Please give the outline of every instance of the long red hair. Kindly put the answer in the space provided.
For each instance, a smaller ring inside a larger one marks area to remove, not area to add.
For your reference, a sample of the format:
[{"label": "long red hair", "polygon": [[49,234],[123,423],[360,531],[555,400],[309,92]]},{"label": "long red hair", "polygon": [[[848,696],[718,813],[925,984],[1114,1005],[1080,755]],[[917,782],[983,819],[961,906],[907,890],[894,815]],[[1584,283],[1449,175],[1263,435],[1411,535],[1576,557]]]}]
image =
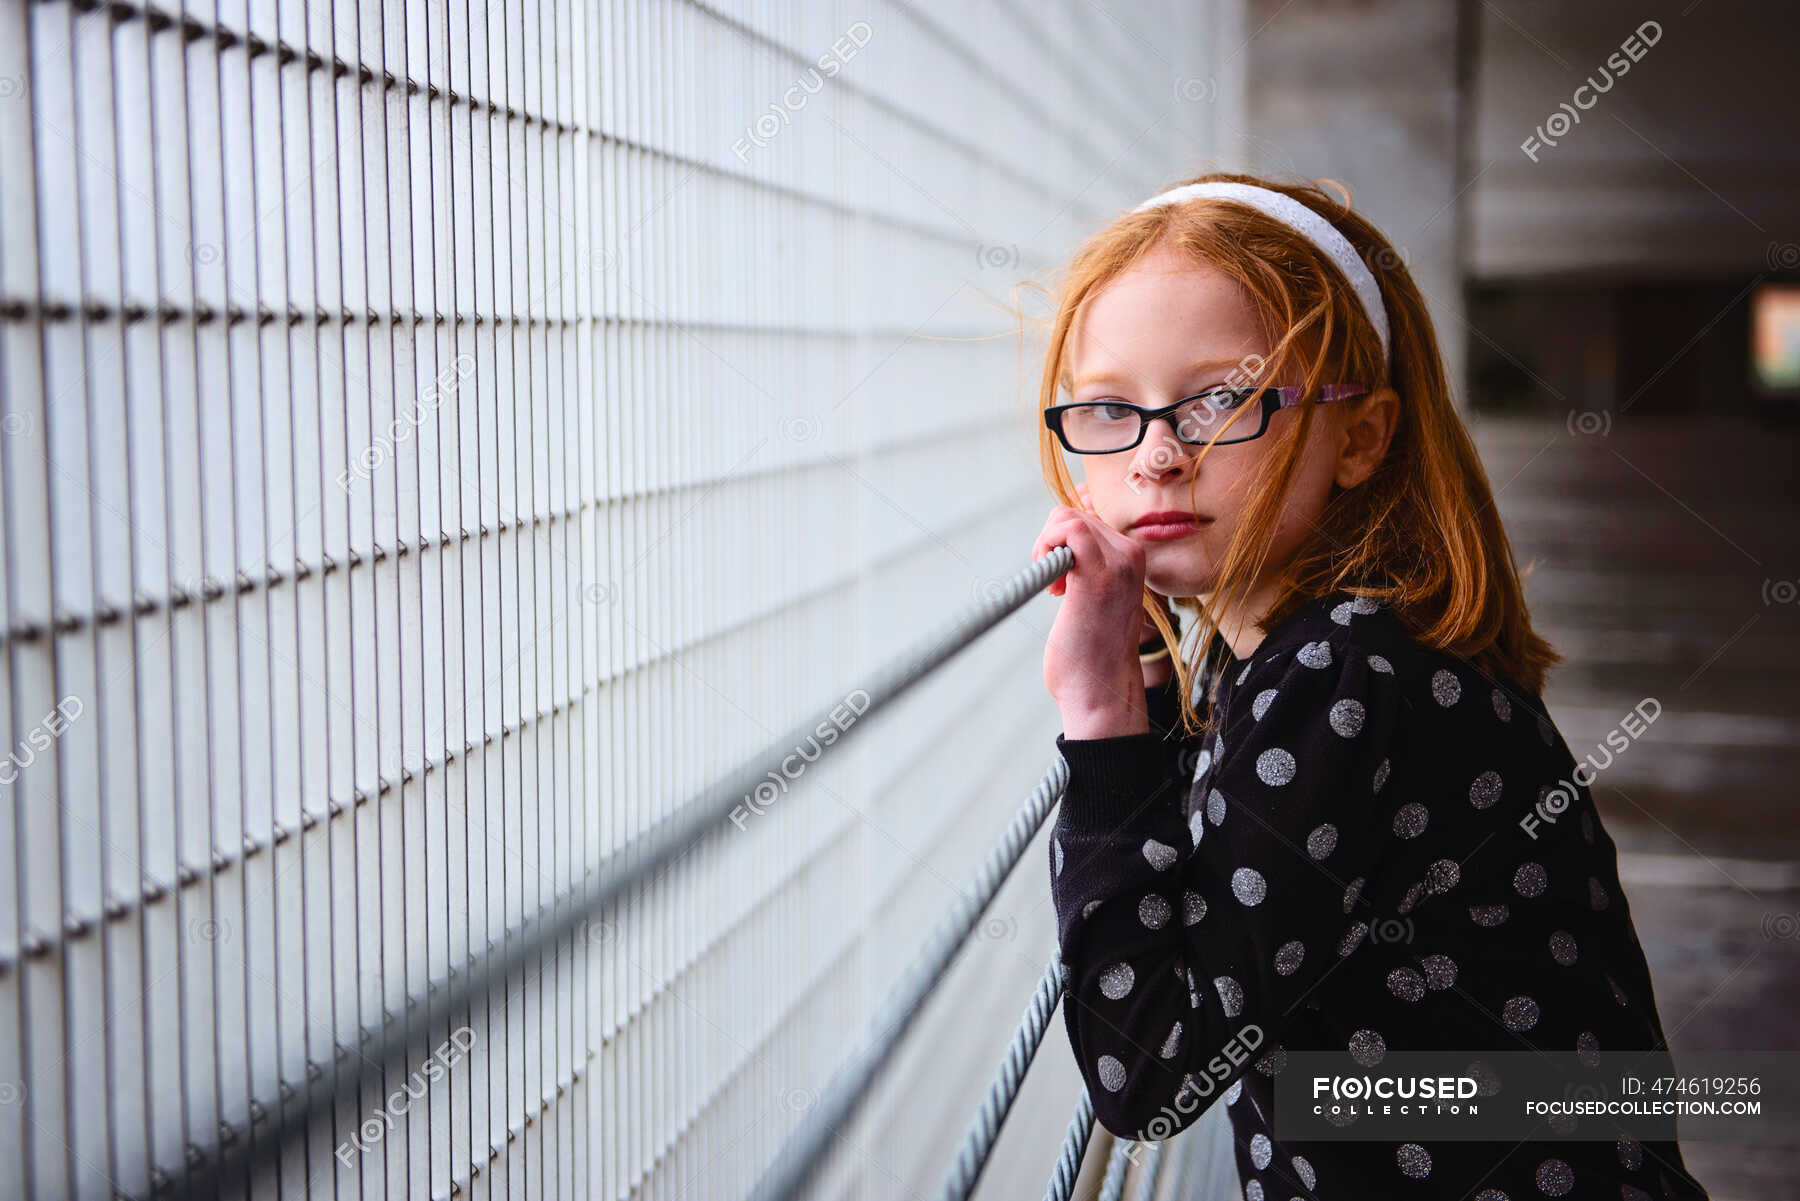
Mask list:
[{"label": "long red hair", "polygon": [[[1267,547],[1311,424],[1318,385],[1331,381],[1387,382],[1400,396],[1398,424],[1381,465],[1353,489],[1337,488],[1280,577],[1266,630],[1307,600],[1340,589],[1385,603],[1420,643],[1457,655],[1489,677],[1539,695],[1547,670],[1563,657],[1532,628],[1514,558],[1474,445],[1455,408],[1437,338],[1423,299],[1398,253],[1373,225],[1323,188],[1234,173],[1208,173],[1182,182],[1237,181],[1285,193],[1333,223],[1371,268],[1388,313],[1392,351],[1385,375],[1380,339],[1340,269],[1303,234],[1247,205],[1209,197],[1125,214],[1083,242],[1060,275],[1040,386],[1039,409],[1050,407],[1072,385],[1067,340],[1086,299],[1155,249],[1168,247],[1241,283],[1278,339],[1257,379],[1286,379],[1289,363],[1305,361],[1303,402],[1249,492],[1243,521],[1225,554],[1210,598],[1171,598],[1199,615],[1181,646],[1160,598],[1146,589],[1145,606],[1173,651],[1187,729],[1203,729],[1192,699],[1194,673],[1218,641],[1218,616],[1243,598],[1264,573]],[[1063,452],[1050,430],[1038,428],[1044,477],[1060,504],[1081,507]]]}]

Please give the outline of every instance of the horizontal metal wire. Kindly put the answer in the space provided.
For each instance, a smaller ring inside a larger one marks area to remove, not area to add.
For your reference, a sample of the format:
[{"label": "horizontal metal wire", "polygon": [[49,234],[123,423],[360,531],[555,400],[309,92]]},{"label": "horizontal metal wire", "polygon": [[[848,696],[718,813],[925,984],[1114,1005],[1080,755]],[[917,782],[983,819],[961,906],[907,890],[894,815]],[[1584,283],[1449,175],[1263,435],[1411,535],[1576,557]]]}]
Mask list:
[{"label": "horizontal metal wire", "polygon": [[[589,868],[581,882],[519,927],[517,936],[497,946],[434,992],[429,990],[423,1003],[365,1035],[356,1062],[333,1074],[314,1064],[302,1095],[280,1106],[248,1148],[243,1140],[192,1148],[181,1166],[170,1169],[170,1182],[190,1193],[206,1193],[274,1155],[285,1143],[359,1094],[368,1064],[398,1067],[424,1035],[468,1010],[472,1002],[525,969],[619,897],[708,838],[731,828],[729,814],[798,745],[803,745],[842,703],[834,699],[597,867]],[[1073,551],[1058,546],[1007,581],[993,596],[975,603],[880,669],[861,689],[870,699],[860,719],[843,730],[843,738],[1073,567]],[[977,888],[992,879],[977,908],[970,897],[960,904],[915,969],[914,980],[928,993],[1057,796],[1067,778],[1067,764],[1059,755],[977,878]],[[921,971],[938,959],[943,962],[927,980]],[[810,1176],[811,1166],[800,1164],[784,1168]],[[893,1047],[877,1050],[876,1066]],[[835,1122],[821,1132],[828,1141]],[[808,1117],[830,1108],[823,1102]],[[836,1103],[855,1105],[855,1095]]]},{"label": "horizontal metal wire", "polygon": [[1132,1153],[1136,1144],[1128,1140],[1115,1139],[1109,1155],[1106,1167],[1096,1201],[1123,1201],[1124,1187],[1132,1160]]},{"label": "horizontal metal wire", "polygon": [[1081,1092],[1060,1148],[1059,1155],[1044,1195],[1044,1201],[1070,1201],[1095,1124],[1091,1098],[1085,1086]]},{"label": "horizontal metal wire", "polygon": [[1023,1078],[1040,1045],[1062,990],[1060,955],[1053,954],[1038,984],[1031,1001],[1003,1055],[999,1070],[974,1118],[940,1193],[940,1201],[965,1201],[971,1196],[991,1155],[999,1133],[1018,1094]]},{"label": "horizontal metal wire", "polygon": [[895,988],[893,995],[870,1023],[862,1041],[821,1090],[821,1099],[786,1143],[751,1195],[751,1201],[785,1201],[797,1197],[820,1168],[834,1136],[867,1099],[870,1087],[969,936],[979,918],[1017,862],[1068,782],[1069,764],[1058,754],[974,877]]}]

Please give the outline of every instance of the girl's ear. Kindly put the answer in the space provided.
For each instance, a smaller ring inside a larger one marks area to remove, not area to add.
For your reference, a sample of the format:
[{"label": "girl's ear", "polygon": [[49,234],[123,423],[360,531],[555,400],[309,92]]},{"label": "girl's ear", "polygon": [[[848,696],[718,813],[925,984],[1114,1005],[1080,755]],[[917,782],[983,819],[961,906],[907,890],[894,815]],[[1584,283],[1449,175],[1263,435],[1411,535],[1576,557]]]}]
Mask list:
[{"label": "girl's ear", "polygon": [[1336,466],[1335,481],[1339,487],[1347,489],[1359,485],[1371,475],[1382,461],[1397,425],[1399,397],[1392,387],[1384,385],[1357,401],[1346,415]]}]

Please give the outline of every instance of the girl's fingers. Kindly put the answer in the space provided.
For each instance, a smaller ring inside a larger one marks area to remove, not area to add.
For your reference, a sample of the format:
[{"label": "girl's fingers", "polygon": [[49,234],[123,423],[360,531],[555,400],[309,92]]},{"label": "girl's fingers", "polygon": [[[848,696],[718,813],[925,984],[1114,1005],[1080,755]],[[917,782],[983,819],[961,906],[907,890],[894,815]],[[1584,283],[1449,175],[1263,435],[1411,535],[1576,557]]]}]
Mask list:
[{"label": "girl's fingers", "polygon": [[1060,596],[1065,594],[1070,576],[1101,560],[1101,545],[1091,525],[1090,516],[1064,506],[1058,506],[1047,521],[1034,546],[1032,557],[1037,560],[1057,546],[1068,546],[1076,559],[1070,570],[1051,582],[1046,589],[1051,595]]},{"label": "girl's fingers", "polygon": [[1070,531],[1085,527],[1081,512],[1059,505],[1047,519],[1034,545],[1032,556],[1034,560],[1041,557],[1058,545],[1067,545]]}]

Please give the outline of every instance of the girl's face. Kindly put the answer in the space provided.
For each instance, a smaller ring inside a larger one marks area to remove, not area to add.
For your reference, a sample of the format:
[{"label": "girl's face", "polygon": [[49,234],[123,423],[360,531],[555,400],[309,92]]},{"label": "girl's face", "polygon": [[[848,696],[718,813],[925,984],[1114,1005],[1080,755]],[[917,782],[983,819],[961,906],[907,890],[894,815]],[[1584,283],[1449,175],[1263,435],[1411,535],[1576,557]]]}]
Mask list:
[{"label": "girl's face", "polygon": [[[1115,398],[1144,408],[1160,408],[1224,382],[1282,384],[1301,382],[1255,375],[1271,346],[1246,291],[1225,274],[1160,247],[1089,297],[1071,330],[1069,347],[1074,403]],[[1177,439],[1167,417],[1152,423],[1138,447],[1117,453],[1068,456],[1083,469],[1088,504],[1103,521],[1139,541],[1146,550],[1148,587],[1166,596],[1204,596],[1213,590],[1218,565],[1237,528],[1250,486],[1288,424],[1301,419],[1297,409],[1277,410],[1261,438],[1215,446],[1197,468],[1198,447]],[[1324,506],[1334,483],[1347,487],[1364,479],[1381,457],[1358,451],[1353,427],[1367,415],[1346,422],[1351,402],[1333,402],[1319,408],[1279,518],[1265,573],[1287,562]],[[1145,517],[1172,511],[1198,519],[1191,528],[1144,521]],[[1255,430],[1256,412],[1240,416],[1225,436]],[[1384,449],[1392,414],[1379,441]]]}]

